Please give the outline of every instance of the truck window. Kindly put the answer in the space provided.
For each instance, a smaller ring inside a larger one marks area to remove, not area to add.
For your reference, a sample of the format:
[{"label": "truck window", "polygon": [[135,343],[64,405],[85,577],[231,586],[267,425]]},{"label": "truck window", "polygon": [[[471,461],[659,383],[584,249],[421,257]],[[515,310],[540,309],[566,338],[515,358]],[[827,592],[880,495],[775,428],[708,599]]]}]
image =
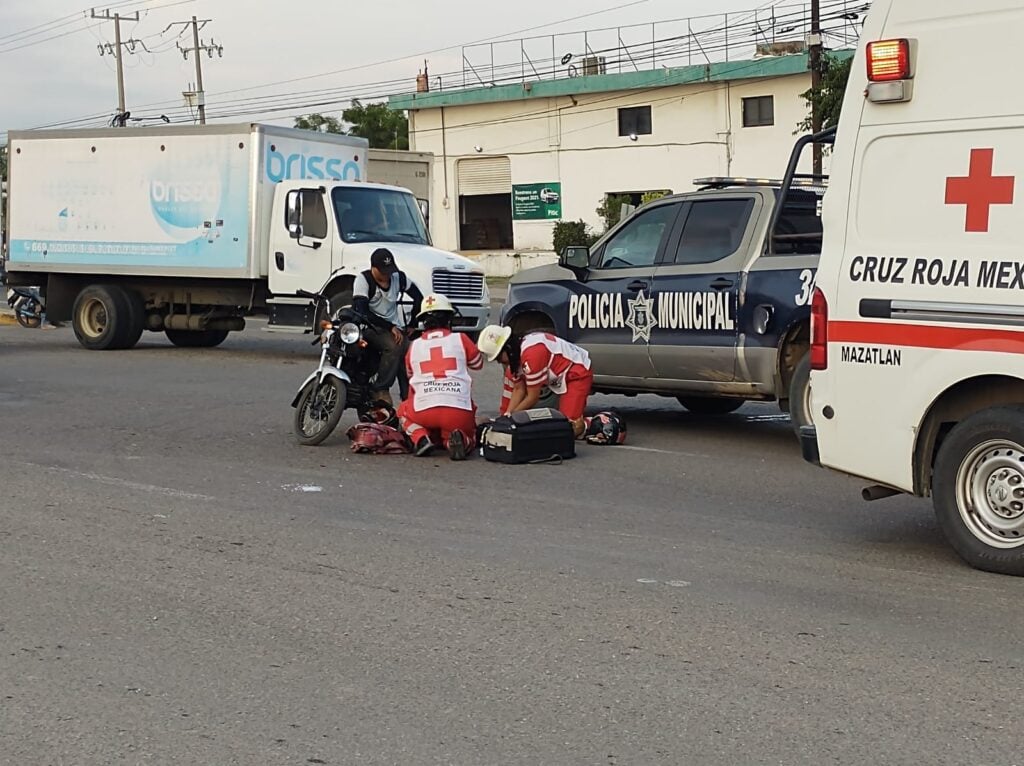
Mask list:
[{"label": "truck window", "polygon": [[654,265],[661,242],[679,210],[679,204],[667,204],[652,208],[633,217],[609,240],[605,243],[594,267],[603,269],[628,268]]},{"label": "truck window", "polygon": [[316,239],[325,239],[328,234],[328,221],[323,195],[318,192],[307,192],[303,190],[303,219],[305,227],[304,236]]},{"label": "truck window", "polygon": [[400,242],[426,245],[430,244],[418,203],[411,193],[388,189],[346,187],[336,187],[332,192],[332,201],[343,241],[351,243],[366,242]]},{"label": "truck window", "polygon": [[740,248],[753,209],[754,199],[736,199],[697,201],[692,204],[676,252],[674,262],[681,265],[709,263],[716,262],[733,254]]},{"label": "truck window", "polygon": [[773,238],[773,250],[776,255],[816,255],[821,253],[823,229],[820,212],[821,196],[814,192],[792,188],[787,195],[777,223]]}]

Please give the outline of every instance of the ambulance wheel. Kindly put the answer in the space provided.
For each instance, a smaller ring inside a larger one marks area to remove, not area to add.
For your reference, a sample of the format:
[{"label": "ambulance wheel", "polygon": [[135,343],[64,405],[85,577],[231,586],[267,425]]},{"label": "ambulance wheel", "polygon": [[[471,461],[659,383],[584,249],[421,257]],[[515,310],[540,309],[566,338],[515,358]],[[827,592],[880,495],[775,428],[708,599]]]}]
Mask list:
[{"label": "ambulance wheel", "polygon": [[229,331],[225,330],[192,330],[166,329],[165,334],[174,346],[190,348],[211,348],[219,345],[228,337]]},{"label": "ambulance wheel", "polygon": [[789,409],[792,427],[799,437],[801,426],[813,424],[811,401],[810,376],[810,356],[807,352],[795,367],[789,388]]},{"label": "ambulance wheel", "polygon": [[141,319],[136,313],[131,299],[124,289],[115,285],[90,285],[81,291],[76,298],[72,310],[72,324],[77,339],[84,348],[91,350],[105,350],[124,349],[134,345],[141,333],[141,325],[137,336],[135,332],[137,323],[141,324]]},{"label": "ambulance wheel", "polygon": [[681,405],[691,413],[699,415],[723,415],[731,413],[740,408],[746,402],[742,400],[723,398],[693,397],[680,397],[676,397]]},{"label": "ambulance wheel", "polygon": [[967,563],[980,570],[1024,577],[1024,407],[1007,406],[987,409],[972,415],[954,427],[942,444],[935,464],[932,491],[937,522],[950,544]]}]

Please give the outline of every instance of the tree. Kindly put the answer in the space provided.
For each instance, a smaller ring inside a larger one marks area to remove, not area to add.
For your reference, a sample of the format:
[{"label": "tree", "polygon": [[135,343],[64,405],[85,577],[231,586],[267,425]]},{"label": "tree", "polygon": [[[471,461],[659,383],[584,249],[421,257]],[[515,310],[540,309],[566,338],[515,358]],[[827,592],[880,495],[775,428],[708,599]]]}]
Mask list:
[{"label": "tree", "polygon": [[351,107],[343,112],[342,120],[352,126],[348,131],[349,135],[358,136],[368,139],[372,148],[399,149],[409,149],[409,131],[408,120],[404,113],[392,110],[383,102],[364,105],[357,99],[353,99]]},{"label": "tree", "polygon": [[295,118],[294,127],[299,129],[310,130],[325,133],[343,134],[346,132],[340,120],[336,117],[326,116],[319,113],[312,114]]},{"label": "tree", "polygon": [[621,211],[622,205],[627,205],[632,204],[632,198],[627,195],[606,194],[601,203],[596,209],[597,214],[602,218],[605,224],[605,231],[607,231],[619,223],[621,216]]},{"label": "tree", "polygon": [[823,60],[824,69],[820,88],[816,89],[812,88],[801,94],[808,104],[809,115],[797,125],[797,132],[806,132],[812,129],[812,115],[816,103],[820,111],[823,130],[837,125],[839,119],[847,83],[853,61],[852,57],[841,60],[834,56],[826,55]]},{"label": "tree", "polygon": [[409,149],[408,120],[404,113],[392,110],[383,102],[364,105],[357,99],[353,99],[351,107],[343,111],[341,119],[316,113],[296,118],[293,127],[327,133],[334,133],[362,137],[367,139],[371,148],[398,149]]}]

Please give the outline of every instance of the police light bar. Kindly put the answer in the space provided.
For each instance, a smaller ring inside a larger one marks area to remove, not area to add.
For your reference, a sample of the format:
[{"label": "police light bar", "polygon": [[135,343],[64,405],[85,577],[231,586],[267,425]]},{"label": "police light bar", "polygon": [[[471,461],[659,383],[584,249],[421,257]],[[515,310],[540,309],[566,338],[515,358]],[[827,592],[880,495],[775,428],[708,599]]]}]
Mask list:
[{"label": "police light bar", "polygon": [[[693,184],[702,188],[749,187],[763,187],[782,188],[784,180],[778,179],[735,177],[707,177],[694,179]],[[826,185],[820,180],[794,178],[791,182],[791,187],[822,187]]]},{"label": "police light bar", "polygon": [[897,39],[872,42],[867,45],[867,58],[868,80],[872,82],[887,82],[911,79],[910,43],[909,39]]}]

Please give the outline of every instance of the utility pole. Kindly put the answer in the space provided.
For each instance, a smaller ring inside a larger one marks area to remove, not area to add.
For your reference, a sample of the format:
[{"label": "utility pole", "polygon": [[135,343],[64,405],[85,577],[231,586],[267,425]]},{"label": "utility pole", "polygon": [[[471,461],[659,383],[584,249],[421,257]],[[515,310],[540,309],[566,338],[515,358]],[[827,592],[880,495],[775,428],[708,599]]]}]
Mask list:
[{"label": "utility pole", "polygon": [[[91,9],[91,18],[100,20],[113,21],[115,26],[115,42],[114,51],[116,59],[118,94],[118,115],[124,115],[126,111],[122,51],[122,45],[120,27],[121,19],[138,22],[140,18],[139,12],[135,12],[133,16],[122,16],[116,13],[111,15],[109,9],[104,11],[103,15],[96,14],[95,9]],[[100,55],[103,55],[103,47],[100,45]]]},{"label": "utility pole", "polygon": [[[820,0],[811,0],[811,26],[809,42],[809,62],[812,78],[812,93],[816,96],[812,101],[812,133],[816,134],[822,130],[822,119],[820,103],[820,90],[822,83],[823,58],[822,53],[822,34],[820,26]],[[813,175],[822,175],[822,145],[816,142],[813,146]]]},{"label": "utility pole", "polygon": [[166,31],[177,25],[182,25],[182,30],[179,36],[185,32],[189,25],[192,27],[193,47],[189,48],[178,47],[187,62],[189,52],[195,53],[196,85],[195,97],[197,102],[200,124],[206,124],[205,101],[200,54],[205,51],[212,58],[214,52],[223,57],[223,46],[216,44],[212,37],[208,44],[202,43],[199,37],[199,32],[211,19],[198,20],[194,15],[190,21],[177,22],[168,26]]}]

